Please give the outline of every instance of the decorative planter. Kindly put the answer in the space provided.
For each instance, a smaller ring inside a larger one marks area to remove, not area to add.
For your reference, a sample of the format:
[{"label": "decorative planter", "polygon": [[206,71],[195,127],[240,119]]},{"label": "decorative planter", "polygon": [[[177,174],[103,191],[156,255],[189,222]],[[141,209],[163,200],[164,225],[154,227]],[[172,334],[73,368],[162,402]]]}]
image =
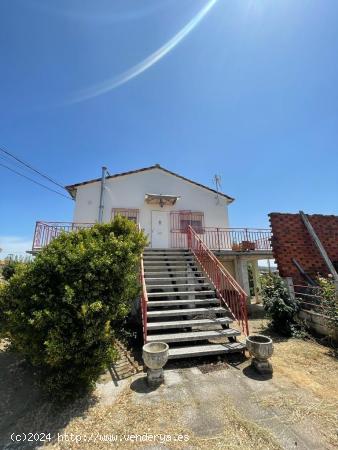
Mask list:
[{"label": "decorative planter", "polygon": [[234,243],[232,245],[232,251],[241,251],[241,247],[240,244]]},{"label": "decorative planter", "polygon": [[251,335],[246,338],[246,345],[248,350],[250,354],[253,358],[252,362],[257,371],[261,373],[272,373],[273,369],[271,363],[267,360],[273,355],[273,343],[272,339],[266,336],[262,335]]},{"label": "decorative planter", "polygon": [[246,241],[242,241],[241,244],[241,250],[244,251],[254,251],[256,246],[255,243],[256,242]]},{"label": "decorative planter", "polygon": [[167,363],[169,354],[169,348],[168,344],[161,342],[156,342],[152,343],[148,343],[143,346],[143,358],[144,362],[148,369],[147,374],[147,378],[148,384],[152,386],[161,384],[164,378],[163,367]]}]

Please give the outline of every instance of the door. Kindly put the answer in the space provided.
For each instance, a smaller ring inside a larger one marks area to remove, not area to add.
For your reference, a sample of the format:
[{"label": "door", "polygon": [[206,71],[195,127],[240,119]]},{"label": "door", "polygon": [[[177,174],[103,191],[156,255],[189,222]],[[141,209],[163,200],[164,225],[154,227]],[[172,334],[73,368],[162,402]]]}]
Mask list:
[{"label": "door", "polygon": [[152,248],[169,248],[169,226],[168,213],[163,211],[152,211]]}]

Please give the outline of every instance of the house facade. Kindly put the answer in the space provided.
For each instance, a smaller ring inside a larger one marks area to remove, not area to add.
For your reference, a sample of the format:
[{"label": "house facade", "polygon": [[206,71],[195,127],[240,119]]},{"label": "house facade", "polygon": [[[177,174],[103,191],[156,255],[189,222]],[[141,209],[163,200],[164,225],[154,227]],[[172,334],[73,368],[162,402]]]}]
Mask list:
[{"label": "house facade", "polygon": [[33,246],[33,253],[39,250],[62,231],[70,231],[89,226],[97,222],[107,223],[119,214],[139,224],[148,237],[149,249],[188,249],[187,230],[189,225],[193,228],[206,246],[214,252],[228,271],[249,295],[250,291],[248,269],[248,263],[252,266],[255,281],[257,277],[258,271],[257,260],[272,258],[272,252],[270,246],[270,230],[229,228],[228,207],[235,200],[227,195],[170,171],[157,164],[146,168],[108,176],[103,172],[103,177],[67,186],[67,190],[75,201],[73,223],[37,222]]},{"label": "house facade", "polygon": [[169,248],[175,246],[175,232],[178,233],[190,224],[200,230],[204,228],[228,228],[228,205],[234,200],[230,197],[191,181],[158,166],[151,167],[105,178],[102,196],[101,195],[102,179],[67,187],[75,199],[75,205],[73,221],[77,223],[94,223],[99,221],[100,205],[100,197],[102,202],[102,222],[108,222],[118,214],[125,216],[139,224],[146,234],[151,248]]}]

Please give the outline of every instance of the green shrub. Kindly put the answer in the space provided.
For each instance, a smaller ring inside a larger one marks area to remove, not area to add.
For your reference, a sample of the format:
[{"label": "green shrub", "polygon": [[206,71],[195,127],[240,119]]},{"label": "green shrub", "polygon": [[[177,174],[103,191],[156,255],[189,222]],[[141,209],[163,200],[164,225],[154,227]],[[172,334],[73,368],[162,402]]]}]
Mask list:
[{"label": "green shrub", "polygon": [[24,264],[23,262],[9,260],[9,261],[5,262],[7,263],[3,266],[2,271],[2,275],[5,280],[9,280],[14,274],[18,268]]},{"label": "green shrub", "polygon": [[323,308],[323,314],[328,318],[327,323],[328,326],[332,335],[331,338],[337,334],[338,326],[338,301],[335,284],[332,276],[328,278],[318,277],[318,282],[320,291],[321,301],[321,305]]},{"label": "green shrub", "polygon": [[140,255],[146,243],[146,238],[131,221],[118,216],[111,224],[96,225],[89,229],[62,235],[56,239],[38,255],[32,263],[19,269],[0,292],[0,325],[5,331],[14,346],[35,368],[45,389],[49,392],[62,397],[78,393],[91,387],[102,371],[112,360],[116,354],[114,346],[114,332],[128,313],[132,302],[139,293],[138,271]]},{"label": "green shrub", "polygon": [[262,288],[261,289],[264,308],[267,312],[271,319],[271,325],[274,330],[279,333],[287,336],[291,336],[295,327],[295,315],[299,310],[299,305],[297,300],[292,299],[281,277],[276,274],[262,275],[261,284]]}]

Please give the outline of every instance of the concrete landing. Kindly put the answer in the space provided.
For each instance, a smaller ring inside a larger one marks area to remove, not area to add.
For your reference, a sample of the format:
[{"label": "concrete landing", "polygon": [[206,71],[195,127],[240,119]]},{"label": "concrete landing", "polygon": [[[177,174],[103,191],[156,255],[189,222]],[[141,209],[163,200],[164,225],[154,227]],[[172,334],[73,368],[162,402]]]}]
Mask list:
[{"label": "concrete landing", "polygon": [[[249,422],[271,435],[281,449],[290,450],[305,450],[334,449],[334,447],[324,443],[318,430],[314,424],[305,420],[300,423],[289,423],[288,418],[284,411],[276,407],[264,407],[258,402],[260,394],[273,395],[282,390],[281,386],[276,385],[272,379],[258,379],[256,374],[246,370],[247,375],[241,371],[231,366],[227,369],[204,374],[196,367],[181,369],[165,369],[165,384],[158,389],[150,392],[146,384],[145,377],[138,378],[131,386],[134,391],[135,400],[139,405],[146,404],[158,405],[162,402],[173,401],[181,412],[181,426],[185,429],[191,429],[194,434],[202,439],[211,439],[209,448],[213,448],[211,443],[224,433],[224,424],[221,413],[224,408],[235,408],[245,425]],[[235,448],[233,441],[228,447],[226,442],[222,442],[224,446],[216,448]],[[262,446],[256,448],[266,448],[262,441]],[[160,449],[164,447],[156,446],[152,448]],[[242,448],[239,441],[237,448]]]}]

